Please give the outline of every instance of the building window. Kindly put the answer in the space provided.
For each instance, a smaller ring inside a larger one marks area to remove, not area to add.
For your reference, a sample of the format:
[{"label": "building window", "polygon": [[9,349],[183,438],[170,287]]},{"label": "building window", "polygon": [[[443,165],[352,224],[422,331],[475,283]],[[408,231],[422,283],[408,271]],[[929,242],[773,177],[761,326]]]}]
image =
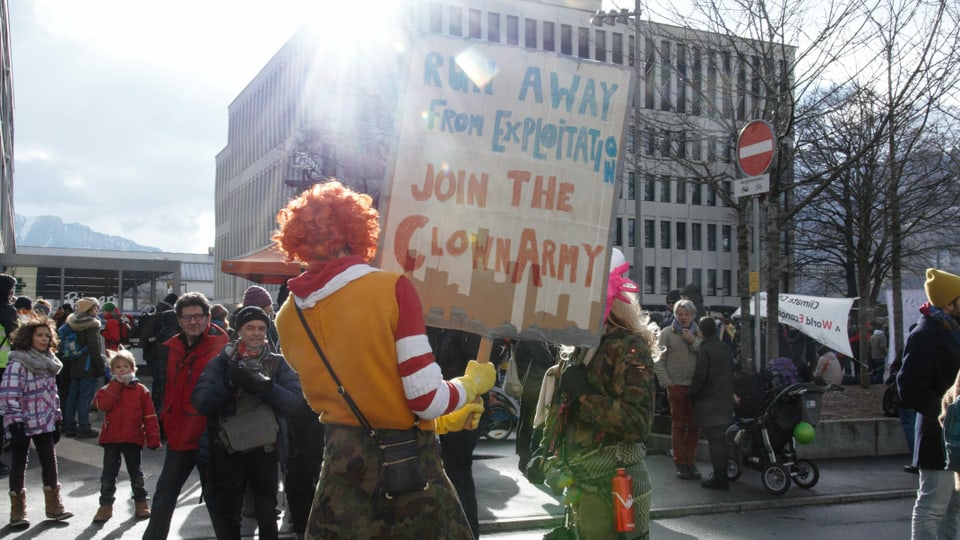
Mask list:
[{"label": "building window", "polygon": [[676,248],[679,250],[686,250],[686,222],[678,221],[676,224]]},{"label": "building window", "polygon": [[655,179],[654,175],[650,174],[644,174],[644,201],[655,201]]},{"label": "building window", "polygon": [[717,292],[717,271],[714,269],[707,269],[707,285],[706,294],[710,296],[716,296]]},{"label": "building window", "polygon": [[537,36],[537,22],[535,19],[525,18],[525,34],[524,38],[525,42],[525,47],[529,49],[538,49]]},{"label": "building window", "polygon": [[628,247],[635,247],[636,245],[635,237],[636,227],[636,222],[635,218],[628,218],[628,228],[627,232],[628,240]]},{"label": "building window", "polygon": [[627,195],[627,200],[635,200],[636,182],[636,173],[632,171],[628,173]]},{"label": "building window", "polygon": [[662,111],[667,111],[671,110],[671,99],[672,101],[671,84],[672,79],[671,74],[672,69],[671,62],[671,42],[662,39],[661,44],[661,72],[660,76],[661,90],[661,103],[660,107]]},{"label": "building window", "polygon": [[672,156],[671,151],[671,142],[672,136],[671,131],[664,129],[661,132],[661,157],[668,158]]},{"label": "building window", "polygon": [[645,155],[649,156],[653,156],[655,152],[656,144],[656,131],[652,128],[646,128],[645,131],[646,142],[645,147]]},{"label": "building window", "polygon": [[601,62],[606,62],[606,31],[597,29],[595,32],[595,43],[594,47],[595,51],[595,60]]},{"label": "building window", "polygon": [[707,224],[707,251],[716,251],[717,247],[716,236],[717,228],[716,224]]},{"label": "building window", "polygon": [[717,200],[715,189],[712,185],[707,185],[706,190],[706,204],[709,206],[716,206]]},{"label": "building window", "polygon": [[702,160],[702,140],[697,134],[693,134],[690,141],[691,159],[693,161],[698,162]]},{"label": "building window", "polygon": [[668,204],[671,200],[671,177],[665,175],[661,177],[661,184],[660,201]]},{"label": "building window", "polygon": [[643,287],[644,293],[649,294],[653,294],[654,292],[655,266],[644,266],[644,274]]},{"label": "building window", "polygon": [[686,190],[687,182],[682,178],[677,177],[676,200],[677,204],[686,204]]},{"label": "building window", "polygon": [[519,19],[517,16],[507,15],[506,20],[506,26],[507,44],[516,46],[519,45]]},{"label": "building window", "polygon": [[623,35],[619,33],[612,33],[612,62],[616,64],[622,65],[624,60],[623,55]]},{"label": "building window", "polygon": [[430,32],[439,34],[442,33],[442,5],[438,3],[431,3],[429,7],[429,24]]},{"label": "building window", "polygon": [[[731,244],[732,240],[731,237],[732,231],[730,225],[721,225],[721,243],[722,251],[727,252],[731,252]],[[725,285],[724,289],[729,290]]]},{"label": "building window", "polygon": [[691,246],[692,250],[699,251],[701,250],[702,224],[698,223],[691,223]]},{"label": "building window", "polygon": [[645,38],[645,55],[644,59],[645,63],[644,67],[645,81],[645,108],[650,109],[654,109],[655,105],[655,49],[653,40],[649,38]]},{"label": "building window", "polygon": [[487,34],[487,38],[489,42],[500,43],[500,13],[488,13]]},{"label": "building window", "polygon": [[555,51],[555,23],[548,21],[543,21],[543,50],[548,51]]},{"label": "building window", "polygon": [[457,6],[451,6],[449,12],[450,16],[449,27],[449,33],[453,36],[462,36],[462,8]]},{"label": "building window", "polygon": [[585,27],[578,27],[578,57],[585,59],[590,59],[590,40],[589,33],[590,29]]},{"label": "building window", "polygon": [[622,246],[622,224],[623,218],[617,216],[616,220],[615,231],[614,245],[618,246]]},{"label": "building window", "polygon": [[731,271],[727,269],[722,271],[722,288],[721,295],[732,296],[736,293],[732,290]]},{"label": "building window", "polygon": [[686,268],[681,267],[676,269],[676,284],[677,288],[683,288],[687,284],[686,273]]},{"label": "building window", "polygon": [[568,55],[572,55],[572,29],[571,25],[561,24],[561,54]]},{"label": "building window", "polygon": [[661,267],[660,272],[660,280],[659,293],[665,294],[670,291],[671,281],[671,267]]},{"label": "building window", "polygon": [[692,193],[691,200],[691,204],[696,205],[700,205],[701,201],[702,185],[695,182],[691,184]]},{"label": "building window", "polygon": [[677,100],[676,107],[678,112],[686,113],[687,91],[687,75],[686,52],[686,45],[677,43],[676,60]]},{"label": "building window", "polygon": [[660,247],[664,249],[671,249],[671,225],[670,221],[660,221]]},{"label": "building window", "polygon": [[648,220],[644,220],[644,246],[647,248],[655,248],[655,224],[654,220],[646,219]]},{"label": "building window", "polygon": [[481,10],[469,9],[469,38],[480,39],[482,36],[482,14]]},{"label": "building window", "polygon": [[702,290],[702,272],[701,268],[692,268],[692,281],[693,285]]},{"label": "building window", "polygon": [[693,47],[691,53],[692,58],[691,97],[691,113],[696,116],[702,115],[702,73],[701,52],[699,47]]}]

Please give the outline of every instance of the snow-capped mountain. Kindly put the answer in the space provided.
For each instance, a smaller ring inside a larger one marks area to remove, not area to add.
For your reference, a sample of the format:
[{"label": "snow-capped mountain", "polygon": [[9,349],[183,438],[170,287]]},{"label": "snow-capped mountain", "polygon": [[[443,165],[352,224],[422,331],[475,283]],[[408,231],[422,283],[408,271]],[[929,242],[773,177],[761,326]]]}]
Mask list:
[{"label": "snow-capped mountain", "polygon": [[20,246],[70,248],[110,250],[117,251],[135,251],[158,252],[162,250],[154,247],[144,246],[125,238],[99,233],[82,224],[74,223],[66,224],[57,216],[40,216],[34,217],[15,215],[15,234],[16,244]]}]

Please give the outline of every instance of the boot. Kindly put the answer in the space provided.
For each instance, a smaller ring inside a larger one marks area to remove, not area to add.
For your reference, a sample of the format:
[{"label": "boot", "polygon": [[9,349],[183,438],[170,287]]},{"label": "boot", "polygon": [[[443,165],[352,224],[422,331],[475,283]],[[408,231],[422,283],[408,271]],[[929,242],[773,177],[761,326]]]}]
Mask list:
[{"label": "boot", "polygon": [[11,508],[10,522],[9,527],[15,530],[28,528],[30,524],[27,518],[26,507],[26,497],[25,490],[21,489],[19,493],[14,492],[10,492]]},{"label": "boot", "polygon": [[102,523],[108,521],[112,516],[112,505],[101,505],[93,518],[93,522],[98,523]]},{"label": "boot", "polygon": [[145,519],[150,517],[151,513],[149,506],[148,500],[143,500],[141,501],[135,501],[135,515],[137,519]]},{"label": "boot", "polygon": [[46,518],[59,521],[67,519],[73,516],[73,514],[64,510],[60,495],[60,484],[54,487],[44,486],[43,489],[44,491]]},{"label": "boot", "polygon": [[702,481],[701,484],[703,488],[719,490],[729,490],[729,480],[726,472],[720,473],[714,472],[710,478]]}]

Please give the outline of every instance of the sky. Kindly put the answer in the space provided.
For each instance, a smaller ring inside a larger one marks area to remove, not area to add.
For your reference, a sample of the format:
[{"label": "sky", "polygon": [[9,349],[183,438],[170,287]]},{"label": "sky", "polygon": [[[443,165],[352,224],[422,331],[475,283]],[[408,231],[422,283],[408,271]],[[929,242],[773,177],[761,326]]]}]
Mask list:
[{"label": "sky", "polygon": [[[56,215],[68,223],[81,223],[100,233],[115,235],[168,252],[205,253],[215,244],[214,203],[215,155],[226,146],[227,106],[299,27],[309,21],[349,21],[357,17],[354,3],[311,0],[169,0],[161,3],[121,0],[18,0],[9,2],[14,96],[14,197],[16,213],[27,216]],[[377,11],[377,4],[391,0],[364,0],[364,18]]]},{"label": "sky", "polygon": [[56,215],[68,223],[81,223],[100,233],[122,236],[138,243],[171,252],[204,253],[215,244],[214,203],[215,156],[226,144],[227,106],[285,42],[311,16],[319,3],[305,0],[231,1],[220,0],[147,2],[116,0],[38,0],[9,2],[14,93],[14,196],[16,213],[27,216]]}]

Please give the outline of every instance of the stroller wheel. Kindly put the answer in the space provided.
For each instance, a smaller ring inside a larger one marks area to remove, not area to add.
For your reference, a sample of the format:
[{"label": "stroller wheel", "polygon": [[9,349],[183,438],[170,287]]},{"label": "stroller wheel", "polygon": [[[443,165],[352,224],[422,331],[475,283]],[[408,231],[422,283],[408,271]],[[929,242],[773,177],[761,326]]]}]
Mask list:
[{"label": "stroller wheel", "polygon": [[809,489],[815,486],[819,480],[819,470],[817,465],[812,461],[805,459],[798,459],[791,468],[791,473],[794,482],[797,486],[805,489]]},{"label": "stroller wheel", "polygon": [[761,477],[761,482],[764,488],[772,494],[777,495],[781,495],[787,492],[791,483],[791,477],[790,473],[785,466],[779,463],[770,463],[762,470]]},{"label": "stroller wheel", "polygon": [[740,478],[742,473],[742,469],[741,465],[739,461],[731,458],[732,459],[728,459],[727,466],[727,474],[729,481],[735,481]]}]

